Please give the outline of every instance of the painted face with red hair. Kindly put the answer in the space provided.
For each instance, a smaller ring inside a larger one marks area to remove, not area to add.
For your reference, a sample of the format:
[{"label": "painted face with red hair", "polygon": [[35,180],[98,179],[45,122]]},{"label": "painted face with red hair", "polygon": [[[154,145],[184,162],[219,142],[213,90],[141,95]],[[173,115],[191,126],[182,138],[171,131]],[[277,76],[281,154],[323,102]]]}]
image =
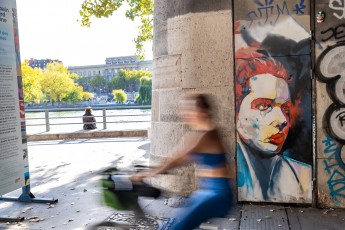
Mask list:
[{"label": "painted face with red hair", "polygon": [[236,99],[237,121],[237,131],[241,140],[251,147],[267,155],[279,153],[288,135],[290,124],[290,108],[291,104],[290,93],[288,86],[288,78],[287,71],[281,63],[272,58],[264,56],[257,52],[251,52],[249,57],[236,57]]}]

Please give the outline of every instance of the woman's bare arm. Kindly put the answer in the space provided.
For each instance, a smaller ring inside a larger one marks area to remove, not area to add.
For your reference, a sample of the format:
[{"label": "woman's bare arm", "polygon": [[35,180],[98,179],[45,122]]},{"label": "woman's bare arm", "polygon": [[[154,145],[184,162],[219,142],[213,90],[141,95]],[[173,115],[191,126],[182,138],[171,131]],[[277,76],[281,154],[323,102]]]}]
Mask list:
[{"label": "woman's bare arm", "polygon": [[156,176],[156,175],[165,173],[167,171],[182,165],[188,163],[190,159],[190,154],[196,151],[200,144],[200,140],[202,139],[202,135],[199,134],[195,135],[190,135],[189,137],[185,138],[184,139],[184,148],[180,148],[176,147],[172,152],[173,157],[166,162],[162,164],[162,165],[154,169],[144,172],[142,172],[132,177],[133,182],[134,181],[139,181],[146,177]]}]

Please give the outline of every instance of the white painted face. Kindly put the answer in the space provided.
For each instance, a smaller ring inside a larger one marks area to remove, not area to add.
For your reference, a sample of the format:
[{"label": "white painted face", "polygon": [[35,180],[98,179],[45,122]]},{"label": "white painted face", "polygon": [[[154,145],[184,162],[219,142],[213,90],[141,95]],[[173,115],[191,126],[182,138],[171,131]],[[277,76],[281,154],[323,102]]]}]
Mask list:
[{"label": "white painted face", "polygon": [[271,74],[261,74],[250,78],[250,87],[251,91],[243,100],[240,106],[237,123],[237,130],[240,137],[243,141],[253,148],[267,154],[278,153],[281,149],[288,135],[290,123],[289,114],[291,103],[289,90],[287,82],[283,78],[278,78]]}]

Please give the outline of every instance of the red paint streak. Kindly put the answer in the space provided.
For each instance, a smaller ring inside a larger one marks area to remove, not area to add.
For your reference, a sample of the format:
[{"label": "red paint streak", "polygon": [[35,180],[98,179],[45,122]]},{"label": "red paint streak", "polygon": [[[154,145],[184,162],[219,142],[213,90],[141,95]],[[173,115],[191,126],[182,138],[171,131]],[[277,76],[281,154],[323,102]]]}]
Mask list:
[{"label": "red paint streak", "polygon": [[240,29],[239,31],[240,27],[240,21],[236,21],[234,24],[234,33],[237,34],[241,34]]},{"label": "red paint streak", "polygon": [[300,115],[302,111],[302,108],[300,108],[301,100],[300,96],[298,96],[297,99],[296,99],[294,104],[291,103],[290,110],[290,127],[294,127],[294,126],[296,123],[296,121]]}]

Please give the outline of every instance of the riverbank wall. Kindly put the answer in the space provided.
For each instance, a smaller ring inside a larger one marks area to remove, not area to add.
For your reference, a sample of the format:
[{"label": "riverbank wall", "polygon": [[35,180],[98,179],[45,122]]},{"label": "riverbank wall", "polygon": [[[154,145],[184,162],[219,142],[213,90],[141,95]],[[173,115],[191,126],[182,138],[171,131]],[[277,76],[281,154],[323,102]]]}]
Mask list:
[{"label": "riverbank wall", "polygon": [[114,130],[110,131],[106,130],[82,130],[74,132],[67,133],[69,132],[61,133],[46,133],[30,135],[27,135],[27,140],[30,141],[36,141],[53,140],[74,139],[80,139],[99,138],[103,138],[124,137],[140,137],[147,138],[148,136],[148,130]]},{"label": "riverbank wall", "polygon": [[60,111],[69,110],[67,111],[74,110],[81,111],[85,109],[86,107],[90,106],[94,110],[106,108],[107,109],[151,109],[151,105],[132,105],[112,104],[102,104],[82,105],[74,105],[58,104],[53,105],[41,105],[29,106],[25,106],[25,111],[28,112],[38,112],[48,110],[56,110]]}]

